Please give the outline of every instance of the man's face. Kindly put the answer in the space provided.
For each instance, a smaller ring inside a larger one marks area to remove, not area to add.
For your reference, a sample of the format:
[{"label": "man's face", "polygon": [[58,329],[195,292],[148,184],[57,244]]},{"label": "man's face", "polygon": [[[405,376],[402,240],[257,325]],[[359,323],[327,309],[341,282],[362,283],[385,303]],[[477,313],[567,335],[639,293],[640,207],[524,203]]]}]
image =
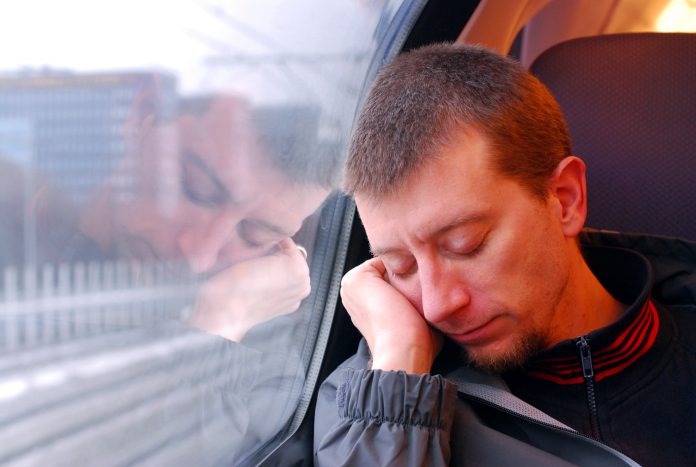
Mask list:
[{"label": "man's face", "polygon": [[185,115],[168,124],[144,124],[138,146],[100,192],[82,222],[83,230],[103,248],[138,259],[161,260],[185,260],[194,272],[214,272],[237,262],[263,255],[273,249],[279,241],[296,233],[305,217],[312,213],[327,195],[326,190],[315,187],[300,187],[288,181],[274,166],[256,142],[254,131],[247,118],[247,111],[239,101],[232,99],[216,100],[202,115]]},{"label": "man's face", "polygon": [[554,343],[561,322],[558,310],[566,293],[570,267],[567,252],[574,240],[565,237],[558,220],[558,212],[551,203],[540,200],[516,182],[494,172],[490,166],[489,150],[484,138],[474,131],[463,134],[411,177],[394,193],[382,199],[372,200],[356,195],[356,202],[374,254],[383,260],[387,270],[387,280],[410,301],[428,323],[464,348],[473,363],[484,369],[496,371],[523,363],[530,354]]}]

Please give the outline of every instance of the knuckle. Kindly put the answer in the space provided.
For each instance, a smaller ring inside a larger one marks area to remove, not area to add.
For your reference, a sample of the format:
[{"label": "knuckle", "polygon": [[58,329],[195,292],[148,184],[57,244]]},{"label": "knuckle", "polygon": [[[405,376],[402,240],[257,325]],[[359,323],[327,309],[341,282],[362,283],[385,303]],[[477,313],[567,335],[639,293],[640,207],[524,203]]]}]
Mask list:
[{"label": "knuckle", "polygon": [[342,288],[343,287],[350,287],[357,279],[359,272],[357,268],[354,268],[346,273],[343,277],[341,281]]},{"label": "knuckle", "polygon": [[303,296],[302,297],[304,298],[308,297],[311,293],[311,286],[308,281],[303,292]]}]

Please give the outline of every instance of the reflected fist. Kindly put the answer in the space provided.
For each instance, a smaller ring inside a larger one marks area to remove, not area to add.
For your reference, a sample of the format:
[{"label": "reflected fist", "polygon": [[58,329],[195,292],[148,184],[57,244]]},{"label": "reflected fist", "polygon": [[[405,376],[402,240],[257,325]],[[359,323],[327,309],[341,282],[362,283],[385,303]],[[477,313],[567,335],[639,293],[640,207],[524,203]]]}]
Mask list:
[{"label": "reflected fist", "polygon": [[308,265],[304,254],[291,239],[287,238],[280,242],[276,253],[235,264],[219,273],[202,286],[190,320],[190,324],[206,331],[238,342],[251,327],[278,316],[291,313],[298,309],[301,302],[311,291]]}]

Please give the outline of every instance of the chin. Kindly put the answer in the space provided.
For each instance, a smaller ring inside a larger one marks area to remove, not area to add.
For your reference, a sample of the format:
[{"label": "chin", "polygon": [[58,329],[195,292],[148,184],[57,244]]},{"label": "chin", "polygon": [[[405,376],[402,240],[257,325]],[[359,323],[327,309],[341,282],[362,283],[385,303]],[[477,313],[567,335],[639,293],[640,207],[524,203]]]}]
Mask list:
[{"label": "chin", "polygon": [[544,341],[542,337],[534,332],[529,334],[520,336],[511,336],[502,342],[497,342],[486,346],[473,348],[464,348],[463,351],[466,359],[473,367],[486,373],[493,374],[502,373],[523,367],[531,357],[535,355],[544,349]]}]

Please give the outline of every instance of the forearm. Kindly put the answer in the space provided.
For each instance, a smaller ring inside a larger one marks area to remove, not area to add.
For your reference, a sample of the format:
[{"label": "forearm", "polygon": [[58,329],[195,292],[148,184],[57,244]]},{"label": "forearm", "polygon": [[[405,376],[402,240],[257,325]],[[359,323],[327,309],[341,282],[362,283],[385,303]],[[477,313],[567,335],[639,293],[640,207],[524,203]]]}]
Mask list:
[{"label": "forearm", "polygon": [[[170,337],[170,341],[185,342],[172,358],[172,363],[166,372],[170,381],[171,394],[189,392],[191,401],[199,406],[198,415],[217,420],[214,424],[231,426],[227,434],[231,438],[248,437],[265,441],[277,432],[289,415],[285,412],[295,404],[290,390],[303,380],[303,368],[299,358],[286,339],[279,339],[279,333],[274,334],[274,343],[268,342],[268,336],[252,335],[252,342],[236,343],[205,333],[189,329],[182,325],[159,328],[157,334]],[[202,426],[210,425],[207,420],[199,420]],[[258,417],[258,413],[268,413],[267,417]],[[204,407],[218,407],[204,411]]]},{"label": "forearm", "polygon": [[366,350],[363,342],[360,353],[345,364],[326,381],[320,390],[315,427],[315,459],[318,465],[348,465],[441,466],[448,465],[450,457],[450,434],[457,388],[440,376],[407,374],[403,372],[357,369],[366,365]]}]

